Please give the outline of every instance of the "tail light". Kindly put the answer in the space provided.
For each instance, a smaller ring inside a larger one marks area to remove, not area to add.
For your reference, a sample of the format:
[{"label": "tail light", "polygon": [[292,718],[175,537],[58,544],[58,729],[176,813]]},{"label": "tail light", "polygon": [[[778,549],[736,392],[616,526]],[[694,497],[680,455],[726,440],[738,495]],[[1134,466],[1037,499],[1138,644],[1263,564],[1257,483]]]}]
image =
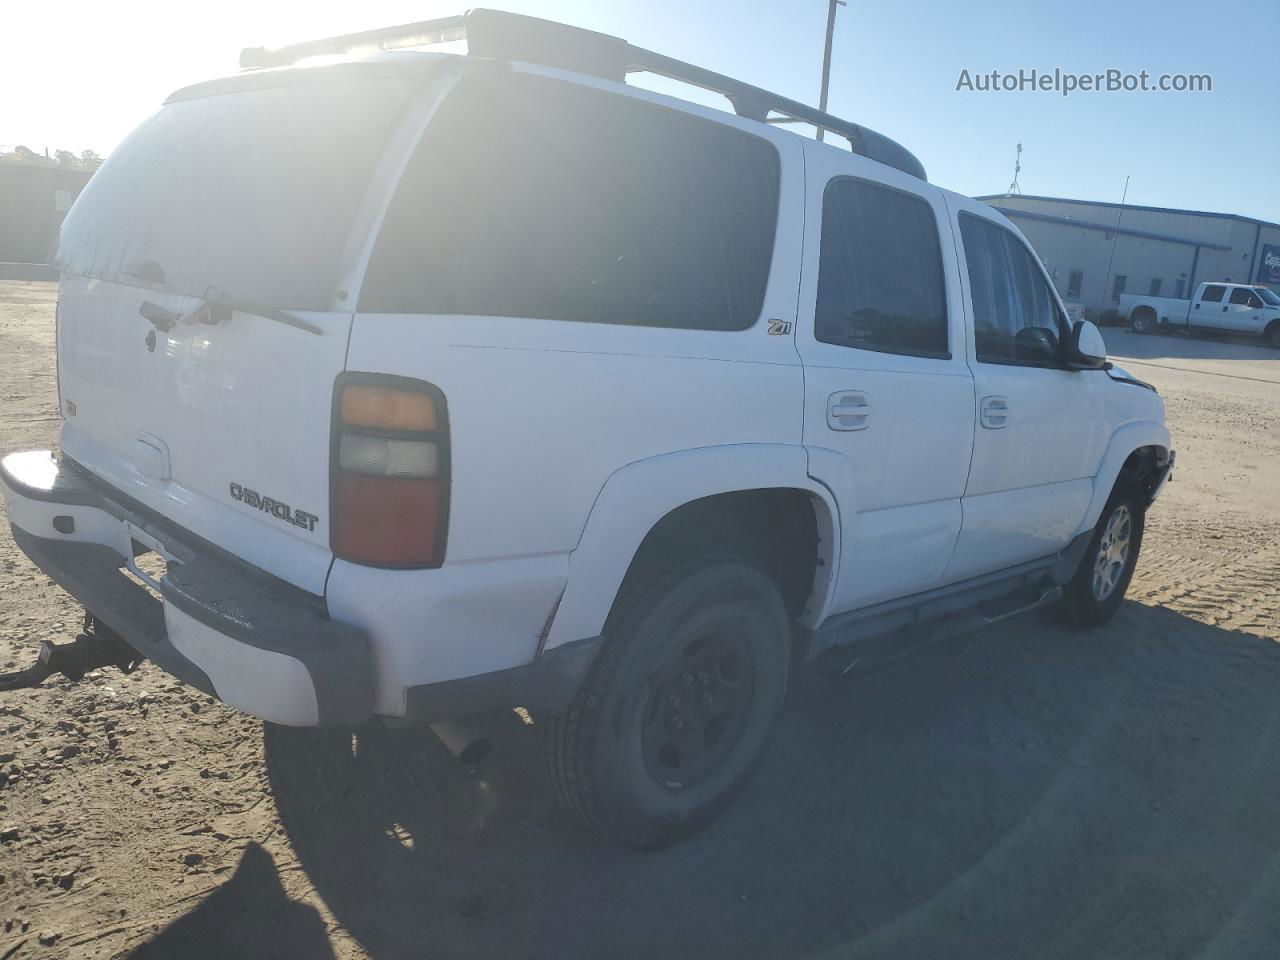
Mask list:
[{"label": "tail light", "polygon": [[383,567],[436,567],[442,564],[447,533],[449,476],[447,413],[443,395],[431,384],[404,378],[366,375],[345,375],[337,382],[333,415],[331,545],[336,556],[360,564]]}]

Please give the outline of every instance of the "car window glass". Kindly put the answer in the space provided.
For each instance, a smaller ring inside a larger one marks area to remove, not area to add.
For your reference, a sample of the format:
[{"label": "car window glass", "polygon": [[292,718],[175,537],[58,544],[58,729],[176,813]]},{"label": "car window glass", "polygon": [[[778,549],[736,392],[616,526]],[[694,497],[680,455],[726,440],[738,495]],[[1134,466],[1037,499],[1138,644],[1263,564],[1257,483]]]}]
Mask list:
[{"label": "car window glass", "polygon": [[371,312],[483,315],[717,330],[741,330],[754,324],[760,315],[772,255],[779,194],[780,159],[768,141],[728,126],[630,98],[544,77],[465,77],[429,125],[399,185],[378,238],[362,290],[360,309]]},{"label": "car window glass", "polygon": [[1243,305],[1248,306],[1251,298],[1251,291],[1245,288],[1234,288],[1231,293],[1229,303],[1233,305]]},{"label": "car window glass", "polygon": [[961,231],[968,268],[977,359],[981,362],[1019,363],[1037,365],[1057,365],[1059,347],[1065,328],[1054,298],[1039,266],[1024,243],[1007,230],[982,218],[962,213],[960,219]]},{"label": "car window glass", "polygon": [[819,341],[872,351],[934,357],[949,357],[945,284],[936,217],[925,199],[870,182],[840,177],[829,184],[824,195],[818,290],[815,317],[815,336]]},{"label": "car window glass", "polygon": [[1204,292],[1201,298],[1202,302],[1221,302],[1225,293],[1225,287],[1217,285],[1212,285],[1205,288]]}]

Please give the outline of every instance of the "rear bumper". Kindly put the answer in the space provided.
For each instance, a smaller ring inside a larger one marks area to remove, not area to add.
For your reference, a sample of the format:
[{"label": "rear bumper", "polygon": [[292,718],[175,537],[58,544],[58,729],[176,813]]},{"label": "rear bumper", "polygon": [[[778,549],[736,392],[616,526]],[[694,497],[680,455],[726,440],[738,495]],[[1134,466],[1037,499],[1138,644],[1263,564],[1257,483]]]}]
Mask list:
[{"label": "rear bumper", "polygon": [[[373,706],[373,672],[368,641],[362,630],[327,619],[322,599],[223,556],[207,544],[196,543],[113,498],[71,463],[55,461],[48,450],[11,454],[0,461],[0,483],[16,543],[36,565],[141,654],[180,679],[240,709],[269,721],[296,726],[353,726],[370,718]],[[150,548],[165,555],[168,570],[148,589],[123,571],[140,550]]]}]

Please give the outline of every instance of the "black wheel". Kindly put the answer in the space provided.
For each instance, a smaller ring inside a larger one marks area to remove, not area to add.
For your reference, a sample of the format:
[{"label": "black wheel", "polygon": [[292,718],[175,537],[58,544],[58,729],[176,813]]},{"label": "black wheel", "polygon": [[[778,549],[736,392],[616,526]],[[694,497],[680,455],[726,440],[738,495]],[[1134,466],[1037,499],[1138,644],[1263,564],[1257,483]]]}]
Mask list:
[{"label": "black wheel", "polygon": [[1134,571],[1141,546],[1144,528],[1144,506],[1138,485],[1123,474],[1100,516],[1088,548],[1074,576],[1064,589],[1063,608],[1069,620],[1081,627],[1096,627],[1108,621],[1120,606]]},{"label": "black wheel", "polygon": [[1136,309],[1131,317],[1130,322],[1131,329],[1135,332],[1141,334],[1147,334],[1154,331],[1156,324],[1156,318],[1154,312],[1149,309],[1143,308]]},{"label": "black wheel", "polygon": [[569,712],[546,723],[546,751],[550,778],[568,806],[594,829],[632,847],[652,850],[699,831],[721,814],[747,783],[766,751],[785,699],[790,655],[790,625],[780,593],[772,580],[736,554],[705,552],[650,564],[630,574],[606,626],[604,646]]},{"label": "black wheel", "polygon": [[1265,331],[1264,338],[1267,344],[1274,349],[1280,349],[1280,320],[1276,320],[1271,322]]}]

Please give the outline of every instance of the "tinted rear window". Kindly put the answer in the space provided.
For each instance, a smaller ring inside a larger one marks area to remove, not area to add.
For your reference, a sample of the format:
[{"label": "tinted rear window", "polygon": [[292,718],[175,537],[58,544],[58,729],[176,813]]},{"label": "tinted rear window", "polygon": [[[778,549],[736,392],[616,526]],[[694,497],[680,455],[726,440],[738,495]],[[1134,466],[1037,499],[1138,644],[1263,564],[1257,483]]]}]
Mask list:
[{"label": "tinted rear window", "polygon": [[825,190],[815,327],[815,336],[820,341],[874,351],[932,357],[948,357],[946,296],[938,229],[932,209],[924,198],[849,177],[831,181]]},{"label": "tinted rear window", "polygon": [[760,314],[771,259],[778,202],[779,158],[767,141],[720,124],[620,96],[542,78],[468,78],[445,100],[410,162],[378,238],[361,297],[361,310],[376,312],[487,315],[718,330],[744,329]]},{"label": "tinted rear window", "polygon": [[169,103],[126,140],[97,172],[68,215],[61,232],[59,260],[66,269],[88,276],[132,282],[131,272],[157,283],[161,268],[164,288],[203,296],[211,287],[226,295],[281,307],[322,310],[330,306],[337,280],[336,274],[356,209],[408,93],[408,81],[397,77],[373,80],[309,83],[232,92]]}]

